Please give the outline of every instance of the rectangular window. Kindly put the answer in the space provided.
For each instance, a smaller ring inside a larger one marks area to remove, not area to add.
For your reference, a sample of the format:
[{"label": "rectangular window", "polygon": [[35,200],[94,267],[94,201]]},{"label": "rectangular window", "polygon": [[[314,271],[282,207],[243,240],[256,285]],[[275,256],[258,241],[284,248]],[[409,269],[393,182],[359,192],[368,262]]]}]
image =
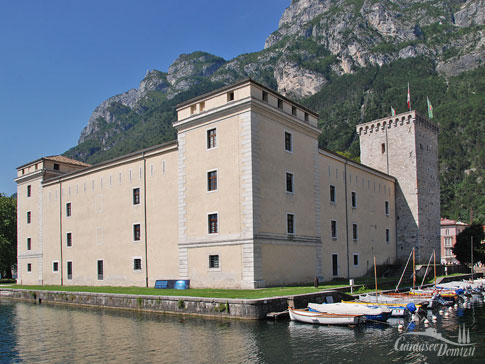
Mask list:
[{"label": "rectangular window", "polygon": [[30,224],[31,222],[31,211],[27,211],[27,224]]},{"label": "rectangular window", "polygon": [[207,149],[211,149],[216,147],[216,130],[215,128],[207,131]]},{"label": "rectangular window", "polygon": [[211,171],[207,173],[207,187],[208,191],[216,191],[217,189],[217,171]]},{"label": "rectangular window", "polygon": [[332,254],[332,270],[333,276],[337,276],[338,274],[338,254]]},{"label": "rectangular window", "polygon": [[56,163],[54,163],[53,168],[55,170],[60,170],[60,165]]},{"label": "rectangular window", "polygon": [[68,261],[67,264],[67,278],[68,280],[72,280],[72,261]]},{"label": "rectangular window", "polygon": [[286,172],[286,192],[293,193],[294,193],[294,178],[293,173]]},{"label": "rectangular window", "polygon": [[357,199],[356,192],[352,192],[351,195],[351,200],[352,208],[357,208]]},{"label": "rectangular window", "polygon": [[209,255],[209,268],[212,269],[216,269],[220,268],[219,259],[219,255]]},{"label": "rectangular window", "polygon": [[234,92],[232,91],[233,92],[228,92],[227,95],[227,102],[235,100],[234,99]]},{"label": "rectangular window", "polygon": [[285,132],[285,150],[291,152],[292,150],[292,134],[288,132]]},{"label": "rectangular window", "polygon": [[332,203],[336,203],[336,190],[335,186],[331,185],[330,186],[330,202]]},{"label": "rectangular window", "polygon": [[67,247],[71,247],[72,245],[72,234],[73,233],[69,232],[66,235],[66,243]]},{"label": "rectangular window", "polygon": [[309,114],[305,112],[304,117],[305,122],[308,122],[309,120]]},{"label": "rectangular window", "polygon": [[353,240],[358,240],[358,226],[357,224],[353,224],[352,233]]},{"label": "rectangular window", "polygon": [[140,270],[142,270],[141,258],[134,258],[133,263],[133,268],[135,271]]},{"label": "rectangular window", "polygon": [[213,234],[218,233],[218,214],[216,213],[212,214],[209,214],[208,217],[208,232],[209,234]]},{"label": "rectangular window", "polygon": [[140,224],[134,224],[133,227],[133,240],[135,241],[139,241],[141,238],[141,229]]},{"label": "rectangular window", "polygon": [[32,270],[32,268],[31,263],[28,263],[27,266],[27,272],[31,272]]},{"label": "rectangular window", "polygon": [[31,197],[31,185],[28,185],[27,188],[27,197]]},{"label": "rectangular window", "polygon": [[97,279],[99,280],[103,280],[104,266],[103,260],[97,260]]},{"label": "rectangular window", "polygon": [[386,150],[386,148],[385,143],[382,143],[381,146],[381,153],[384,154]]},{"label": "rectangular window", "polygon": [[353,254],[353,264],[354,266],[358,266],[359,264],[359,255],[357,254]]},{"label": "rectangular window", "polygon": [[262,100],[266,102],[268,102],[268,93],[266,91],[262,91]]},{"label": "rectangular window", "polygon": [[388,228],[386,228],[386,234],[385,232],[386,236],[386,243],[390,243],[390,229]]},{"label": "rectangular window", "polygon": [[389,201],[385,201],[385,215],[388,216],[389,216],[390,212],[390,208]]},{"label": "rectangular window", "polygon": [[58,272],[59,268],[59,264],[56,260],[55,262],[53,262],[52,268],[53,272]]},{"label": "rectangular window", "polygon": [[337,237],[337,224],[336,220],[331,220],[331,237],[334,239],[338,238]]},{"label": "rectangular window", "polygon": [[295,229],[294,222],[295,224],[294,218],[294,214],[287,214],[287,233],[289,234],[293,234],[295,233]]},{"label": "rectangular window", "polygon": [[133,191],[133,205],[137,205],[140,204],[140,188],[134,188]]},{"label": "rectangular window", "polygon": [[190,110],[191,115],[192,115],[196,113],[196,105],[194,104],[195,105],[191,105]]},{"label": "rectangular window", "polygon": [[294,106],[292,106],[292,115],[295,116],[297,115],[297,108]]},{"label": "rectangular window", "polygon": [[72,212],[71,207],[71,203],[66,203],[66,216],[69,217],[71,216]]},{"label": "rectangular window", "polygon": [[27,250],[31,250],[31,238],[29,238],[31,237],[27,238]]},{"label": "rectangular window", "polygon": [[204,111],[205,107],[205,102],[200,102],[199,105],[199,111],[202,112]]},{"label": "rectangular window", "polygon": [[282,99],[278,99],[277,104],[277,105],[279,109],[283,109],[283,101]]}]

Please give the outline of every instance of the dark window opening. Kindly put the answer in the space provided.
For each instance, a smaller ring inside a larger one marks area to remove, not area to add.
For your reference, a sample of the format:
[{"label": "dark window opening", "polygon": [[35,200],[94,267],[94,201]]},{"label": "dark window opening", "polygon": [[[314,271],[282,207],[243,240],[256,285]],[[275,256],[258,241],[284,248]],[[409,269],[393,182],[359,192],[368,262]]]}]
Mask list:
[{"label": "dark window opening", "polygon": [[209,214],[208,217],[208,233],[211,234],[218,233],[218,215],[216,214]]},{"label": "dark window opening", "polygon": [[351,195],[351,199],[352,207],[355,208],[357,207],[357,201],[356,192],[352,192]]},{"label": "dark window opening", "polygon": [[338,274],[338,255],[336,254],[332,254],[332,270],[333,276],[337,276]]},{"label": "dark window opening", "polygon": [[285,150],[291,152],[292,150],[292,134],[287,132],[285,132]]},{"label": "dark window opening", "polygon": [[207,179],[208,187],[208,191],[213,191],[217,190],[217,171],[211,171],[209,172],[208,173],[208,181]]},{"label": "dark window opening", "polygon": [[31,238],[27,238],[27,250],[31,250]]},{"label": "dark window opening", "polygon": [[55,170],[59,170],[60,169],[60,165],[56,163],[54,163],[53,168]]},{"label": "dark window opening", "polygon": [[297,115],[297,108],[294,106],[292,106],[292,115],[295,116]]},{"label": "dark window opening", "polygon": [[268,101],[268,93],[266,91],[262,91],[262,100],[266,102]]},{"label": "dark window opening", "polygon": [[292,214],[287,214],[287,233],[290,234],[294,234],[295,231],[294,226],[294,215]]},{"label": "dark window opening", "polygon": [[291,173],[286,173],[286,191],[292,193],[294,192],[293,174]]},{"label": "dark window opening", "polygon": [[137,188],[133,189],[133,204],[136,205],[140,204],[140,188]]},{"label": "dark window opening", "polygon": [[103,280],[104,268],[103,260],[97,260],[97,272],[98,280]]},{"label": "dark window opening", "polygon": [[385,143],[382,143],[381,146],[381,153],[384,154],[386,150],[386,148]]},{"label": "dark window opening", "polygon": [[67,203],[66,206],[66,216],[69,217],[71,216],[72,212],[71,203]]},{"label": "dark window opening", "polygon": [[359,256],[356,254],[353,255],[354,266],[358,266],[359,264]]},{"label": "dark window opening", "polygon": [[67,264],[67,279],[70,280],[72,279],[72,262],[68,261]]},{"label": "dark window opening", "polygon": [[227,95],[227,99],[228,103],[229,101],[233,101],[234,99],[234,92],[228,92]]},{"label": "dark window opening", "polygon": [[31,222],[31,213],[29,210],[27,213],[27,224],[30,224]]},{"label": "dark window opening", "polygon": [[279,99],[278,100],[278,107],[279,109],[283,109],[283,100]]},{"label": "dark window opening", "polygon": [[215,148],[216,146],[216,130],[215,128],[207,131],[207,149]]},{"label": "dark window opening", "polygon": [[216,268],[216,269],[220,267],[219,260],[219,255],[209,255],[209,268],[213,269]]},{"label": "dark window opening", "polygon": [[60,263],[56,262],[53,262],[53,272],[58,272],[58,264]]},{"label": "dark window opening", "polygon": [[66,234],[66,243],[67,247],[71,247],[72,245],[72,233],[70,232]]},{"label": "dark window opening", "polygon": [[137,224],[133,225],[133,238],[135,241],[139,241],[141,238],[141,229],[140,224]]},{"label": "dark window opening", "polygon": [[133,268],[134,266],[134,270],[140,270],[142,269],[141,260],[140,258],[135,258],[133,262],[134,263]]},{"label": "dark window opening", "polygon": [[331,237],[333,238],[337,238],[337,222],[334,220],[332,220],[331,223]]},{"label": "dark window opening", "polygon": [[32,270],[32,268],[31,263],[28,263],[27,266],[27,272],[31,272]]},{"label": "dark window opening", "polygon": [[331,203],[335,203],[336,201],[336,190],[335,186],[331,185],[330,186],[330,201]]},{"label": "dark window opening", "polygon": [[27,197],[31,197],[31,185],[28,185],[27,188]]},{"label": "dark window opening", "polygon": [[357,224],[353,224],[353,230],[352,228],[353,234],[353,240],[358,240],[358,226]]}]

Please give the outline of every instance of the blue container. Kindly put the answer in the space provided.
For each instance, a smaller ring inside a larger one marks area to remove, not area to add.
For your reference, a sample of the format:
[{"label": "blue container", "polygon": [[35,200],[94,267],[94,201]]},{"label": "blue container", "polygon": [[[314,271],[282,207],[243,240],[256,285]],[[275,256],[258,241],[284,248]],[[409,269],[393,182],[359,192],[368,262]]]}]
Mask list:
[{"label": "blue container", "polygon": [[189,281],[187,280],[179,280],[175,282],[174,288],[177,289],[182,289],[180,290],[188,289],[189,287]]}]

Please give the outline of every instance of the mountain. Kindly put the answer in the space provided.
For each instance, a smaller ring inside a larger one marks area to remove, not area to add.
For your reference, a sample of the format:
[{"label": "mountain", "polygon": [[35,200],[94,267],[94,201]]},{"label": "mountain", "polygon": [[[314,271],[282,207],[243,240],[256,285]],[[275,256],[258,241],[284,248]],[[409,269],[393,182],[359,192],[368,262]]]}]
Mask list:
[{"label": "mountain", "polygon": [[277,30],[268,36],[263,50],[238,56],[230,61],[201,51],[180,55],[166,72],[149,70],[138,87],[108,99],[95,109],[80,137],[79,144],[66,152],[66,156],[88,162],[95,163],[175,138],[175,132],[171,125],[176,118],[175,104],[243,78],[250,77],[319,112],[322,131],[320,146],[344,153],[352,158],[359,157],[359,147],[354,125],[389,115],[391,105],[399,112],[406,111],[407,83],[411,86],[413,108],[426,113],[426,97],[430,98],[434,108],[435,121],[440,124],[440,166],[442,190],[442,216],[467,220],[470,206],[475,210],[475,217],[485,221],[485,148],[481,145],[485,138],[484,107],[485,91],[485,0],[420,0],[375,1],[371,0],[293,0],[282,16]]}]

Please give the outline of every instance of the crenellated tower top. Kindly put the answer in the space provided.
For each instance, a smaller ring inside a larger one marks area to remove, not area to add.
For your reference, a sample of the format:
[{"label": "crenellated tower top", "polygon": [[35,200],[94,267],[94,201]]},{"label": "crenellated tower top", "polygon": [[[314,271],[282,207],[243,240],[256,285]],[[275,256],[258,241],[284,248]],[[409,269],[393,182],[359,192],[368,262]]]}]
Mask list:
[{"label": "crenellated tower top", "polygon": [[375,133],[382,132],[387,128],[391,128],[395,127],[408,125],[412,123],[419,124],[432,131],[438,134],[439,132],[439,126],[433,123],[428,119],[422,115],[415,110],[403,113],[397,115],[379,119],[369,122],[356,125],[356,130],[359,136]]}]

